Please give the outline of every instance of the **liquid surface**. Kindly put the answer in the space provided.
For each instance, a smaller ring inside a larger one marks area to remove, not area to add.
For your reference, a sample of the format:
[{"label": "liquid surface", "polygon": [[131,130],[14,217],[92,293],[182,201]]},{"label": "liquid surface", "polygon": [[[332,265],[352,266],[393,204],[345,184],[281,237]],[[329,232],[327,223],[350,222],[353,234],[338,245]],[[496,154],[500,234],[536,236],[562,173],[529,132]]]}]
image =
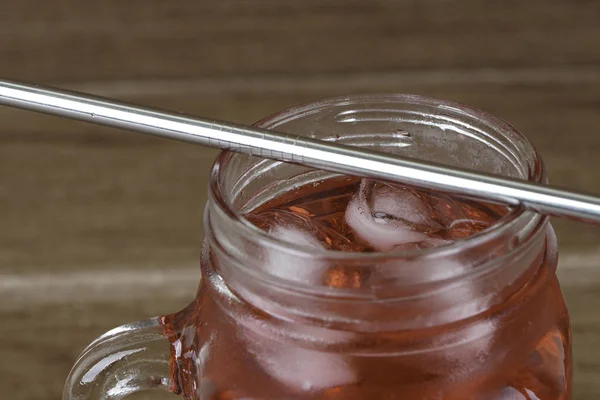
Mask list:
[{"label": "liquid surface", "polygon": [[458,200],[444,194],[435,194],[406,187],[370,180],[361,180],[354,178],[336,178],[293,190],[260,207],[246,216],[249,221],[277,238],[299,245],[348,252],[383,252],[434,247],[445,245],[478,233],[490,226],[509,211],[506,207],[465,200]]}]

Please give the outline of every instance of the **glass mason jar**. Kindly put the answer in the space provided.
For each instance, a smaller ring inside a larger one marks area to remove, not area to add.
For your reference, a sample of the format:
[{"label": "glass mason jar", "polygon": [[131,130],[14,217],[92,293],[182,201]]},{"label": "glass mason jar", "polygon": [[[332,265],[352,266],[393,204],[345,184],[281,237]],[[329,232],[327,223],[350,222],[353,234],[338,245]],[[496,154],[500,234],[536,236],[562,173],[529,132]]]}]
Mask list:
[{"label": "glass mason jar", "polygon": [[[354,253],[311,249],[267,235],[241,216],[272,199],[307,184],[315,184],[336,174],[225,151],[218,156],[211,173],[209,198],[205,215],[206,238],[201,264],[201,280],[195,301],[179,313],[117,328],[93,342],[78,360],[65,385],[64,399],[116,399],[140,390],[161,388],[191,399],[395,399],[571,400],[571,358],[569,317],[555,273],[557,262],[557,241],[547,217],[515,207],[488,229],[447,246],[382,253]],[[440,163],[539,182],[546,180],[541,159],[527,140],[510,125],[493,116],[458,104],[415,96],[375,95],[331,99],[287,110],[257,122],[260,127],[371,148]],[[287,273],[266,266],[264,254],[275,254]],[[379,271],[368,279],[358,279],[373,270]]]}]

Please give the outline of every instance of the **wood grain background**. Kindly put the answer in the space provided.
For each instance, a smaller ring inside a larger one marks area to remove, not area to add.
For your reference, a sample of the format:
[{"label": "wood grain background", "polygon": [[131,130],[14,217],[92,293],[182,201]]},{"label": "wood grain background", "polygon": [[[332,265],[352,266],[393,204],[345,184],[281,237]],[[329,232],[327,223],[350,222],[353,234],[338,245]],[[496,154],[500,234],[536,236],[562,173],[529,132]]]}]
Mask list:
[{"label": "wood grain background", "polygon": [[[248,123],[287,106],[336,95],[371,92],[417,93],[464,102],[502,116],[530,137],[544,157],[553,183],[600,194],[600,3],[595,1],[355,0],[208,0],[204,1],[114,0],[95,1],[75,0],[0,0],[0,76],[50,83],[204,116]],[[161,140],[18,111],[0,108],[0,349],[0,393],[14,400],[37,400],[59,398],[64,379],[77,355],[89,341],[115,325],[180,309],[193,297],[202,232],[202,211],[206,196],[207,173],[216,152]],[[572,315],[575,341],[576,399],[597,399],[600,392],[600,229],[555,220],[561,246],[561,277]]]}]

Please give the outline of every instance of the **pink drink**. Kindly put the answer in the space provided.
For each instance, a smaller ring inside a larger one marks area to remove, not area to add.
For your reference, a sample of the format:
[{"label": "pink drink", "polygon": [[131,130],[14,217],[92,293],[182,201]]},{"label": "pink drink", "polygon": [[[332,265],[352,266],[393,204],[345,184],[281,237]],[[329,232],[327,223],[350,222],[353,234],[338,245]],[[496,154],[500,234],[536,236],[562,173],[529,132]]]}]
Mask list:
[{"label": "pink drink", "polygon": [[[189,362],[186,367],[198,374],[205,386],[187,389],[188,399],[398,399],[570,400],[569,376],[571,372],[568,318],[560,289],[552,272],[556,259],[541,257],[529,283],[489,308],[473,316],[467,302],[450,312],[450,320],[428,322],[427,326],[412,330],[358,332],[337,328],[323,320],[309,321],[281,315],[260,292],[236,291],[242,303],[218,301],[221,295],[205,284],[200,293],[202,328],[193,328],[183,336],[197,338],[211,332],[203,349],[195,348],[191,339],[187,351],[197,359],[204,357],[202,371]],[[246,215],[248,220],[277,239],[289,242],[311,251],[333,250],[343,252],[381,252],[415,250],[449,245],[483,231],[502,218],[510,210],[499,206],[463,200],[383,183],[344,177],[303,186],[276,198]],[[347,265],[310,264],[268,248],[262,252],[264,270],[282,279],[295,279],[340,289],[359,289],[371,285],[376,300],[377,293],[373,282],[397,279],[392,270],[378,270],[377,266],[353,268]],[[435,311],[457,300],[453,296],[475,296],[479,289],[473,282],[468,287],[449,291],[431,298],[428,307]],[[202,266],[208,281],[220,262],[214,256]],[[400,319],[411,314],[411,302],[389,312]],[[373,311],[373,318],[385,318],[384,311]],[[405,351],[415,343],[421,343],[421,350]]]}]

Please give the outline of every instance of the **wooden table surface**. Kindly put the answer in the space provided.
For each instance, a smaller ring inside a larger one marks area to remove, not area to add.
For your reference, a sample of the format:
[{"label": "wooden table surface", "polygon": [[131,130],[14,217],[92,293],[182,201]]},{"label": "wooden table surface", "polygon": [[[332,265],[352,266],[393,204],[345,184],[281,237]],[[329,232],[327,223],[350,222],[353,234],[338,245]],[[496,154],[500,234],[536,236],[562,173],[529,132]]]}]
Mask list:
[{"label": "wooden table surface", "polygon": [[[496,114],[512,123],[534,142],[545,161],[552,181],[558,185],[600,194],[600,3],[593,1],[541,0],[492,2],[432,0],[230,0],[165,2],[157,0],[54,1],[0,0],[0,76],[34,80],[200,115],[247,123],[288,106],[337,95],[373,92],[415,93],[463,102]],[[205,149],[10,109],[0,109],[0,388],[0,393],[13,400],[58,399],[66,376],[78,353],[94,338],[115,325],[181,309],[192,297],[196,286],[208,170],[216,153]],[[598,399],[600,391],[600,229],[555,220],[561,248],[560,276],[572,316],[575,359],[575,399]]]}]

